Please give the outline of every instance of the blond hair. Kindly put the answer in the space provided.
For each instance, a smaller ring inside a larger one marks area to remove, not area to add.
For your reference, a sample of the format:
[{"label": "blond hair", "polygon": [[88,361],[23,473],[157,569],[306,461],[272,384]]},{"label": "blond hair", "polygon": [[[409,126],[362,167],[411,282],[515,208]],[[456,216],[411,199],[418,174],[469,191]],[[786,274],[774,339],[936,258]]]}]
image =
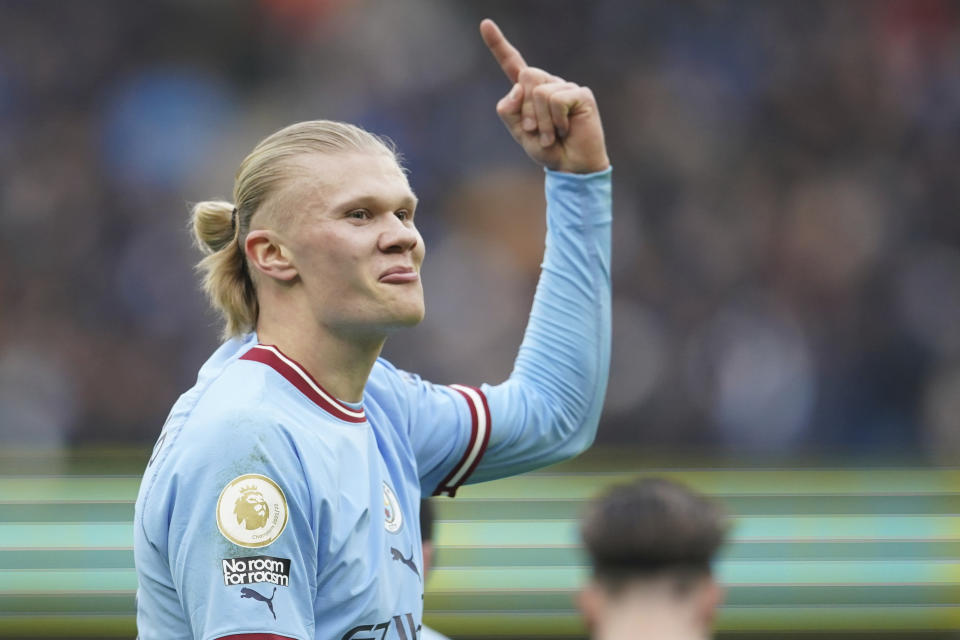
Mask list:
[{"label": "blond hair", "polygon": [[195,267],[202,277],[203,288],[211,303],[224,319],[223,337],[228,338],[254,330],[259,313],[259,305],[254,282],[247,267],[243,245],[253,216],[270,198],[290,173],[290,161],[298,156],[317,153],[369,152],[390,154],[400,165],[400,159],[392,142],[353,125],[328,120],[316,120],[297,123],[280,130],[261,141],[242,162],[235,178],[233,204],[223,201],[206,201],[195,204],[192,209],[191,222],[196,244],[206,255]]}]

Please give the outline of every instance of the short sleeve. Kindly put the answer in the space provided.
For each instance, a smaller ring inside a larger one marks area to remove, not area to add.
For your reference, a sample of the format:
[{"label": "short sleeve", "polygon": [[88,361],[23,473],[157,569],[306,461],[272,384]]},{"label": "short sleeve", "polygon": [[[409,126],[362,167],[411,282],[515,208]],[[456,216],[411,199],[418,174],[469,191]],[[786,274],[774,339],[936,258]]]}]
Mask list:
[{"label": "short sleeve", "polygon": [[166,505],[169,522],[166,548],[172,578],[195,639],[236,638],[293,638],[305,640],[314,636],[313,612],[318,561],[317,518],[297,449],[280,427],[259,416],[247,414],[218,419],[231,423],[211,429],[212,433],[238,434],[228,439],[205,438],[183,454],[168,471],[173,476],[157,484],[168,493],[152,501],[152,505]]},{"label": "short sleeve", "polygon": [[491,424],[489,408],[485,394],[477,388],[457,384],[440,385],[425,381],[415,374],[400,370],[381,358],[367,386],[380,390],[382,395],[393,399],[385,409],[391,413],[391,419],[406,431],[417,465],[423,498],[433,495],[447,495],[453,497],[460,486],[465,483],[480,463],[490,440]]}]

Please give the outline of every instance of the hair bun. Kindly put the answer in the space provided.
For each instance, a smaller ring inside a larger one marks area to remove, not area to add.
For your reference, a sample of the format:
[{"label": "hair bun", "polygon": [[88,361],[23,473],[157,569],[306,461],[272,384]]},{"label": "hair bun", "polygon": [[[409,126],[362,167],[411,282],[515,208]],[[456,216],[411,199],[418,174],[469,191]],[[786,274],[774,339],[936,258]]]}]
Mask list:
[{"label": "hair bun", "polygon": [[224,201],[203,201],[194,205],[191,218],[196,244],[206,253],[213,253],[221,250],[232,242],[235,236],[234,216],[236,209],[232,204]]}]

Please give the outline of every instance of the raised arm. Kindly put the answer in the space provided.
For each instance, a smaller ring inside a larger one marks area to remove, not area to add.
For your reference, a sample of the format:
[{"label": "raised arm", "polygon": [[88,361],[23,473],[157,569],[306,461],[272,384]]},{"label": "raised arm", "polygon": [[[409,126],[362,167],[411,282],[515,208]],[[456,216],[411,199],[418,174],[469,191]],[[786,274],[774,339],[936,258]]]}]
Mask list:
[{"label": "raised arm", "polygon": [[481,481],[519,473],[575,456],[588,447],[595,437],[608,377],[610,350],[610,248],[611,214],[610,166],[596,100],[590,90],[528,65],[490,19],[480,24],[483,39],[514,87],[497,103],[497,114],[530,158],[547,169],[546,187],[548,232],[542,271],[528,325],[510,379],[499,385],[481,387],[489,408],[490,434],[488,448],[469,481]]},{"label": "raised arm", "polygon": [[542,270],[527,328],[510,377],[503,383],[475,388],[458,385],[438,387],[409,374],[398,375],[387,362],[374,371],[367,388],[383,384],[399,401],[398,412],[409,415],[409,432],[424,495],[432,493],[454,495],[459,485],[517,474],[572,457],[589,447],[595,436],[607,383],[610,355],[610,306],[611,172],[596,102],[590,90],[529,66],[491,20],[481,23],[481,35],[514,87],[497,103],[497,114],[529,156],[546,169],[547,235]]}]

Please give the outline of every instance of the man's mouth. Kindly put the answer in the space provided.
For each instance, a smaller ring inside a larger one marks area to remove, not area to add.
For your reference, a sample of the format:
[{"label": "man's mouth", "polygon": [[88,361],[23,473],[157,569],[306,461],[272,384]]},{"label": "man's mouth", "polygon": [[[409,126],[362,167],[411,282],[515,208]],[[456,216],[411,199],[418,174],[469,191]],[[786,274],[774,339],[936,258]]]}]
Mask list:
[{"label": "man's mouth", "polygon": [[390,284],[403,284],[419,281],[419,275],[417,271],[410,267],[394,267],[384,272],[379,278],[379,282]]}]

